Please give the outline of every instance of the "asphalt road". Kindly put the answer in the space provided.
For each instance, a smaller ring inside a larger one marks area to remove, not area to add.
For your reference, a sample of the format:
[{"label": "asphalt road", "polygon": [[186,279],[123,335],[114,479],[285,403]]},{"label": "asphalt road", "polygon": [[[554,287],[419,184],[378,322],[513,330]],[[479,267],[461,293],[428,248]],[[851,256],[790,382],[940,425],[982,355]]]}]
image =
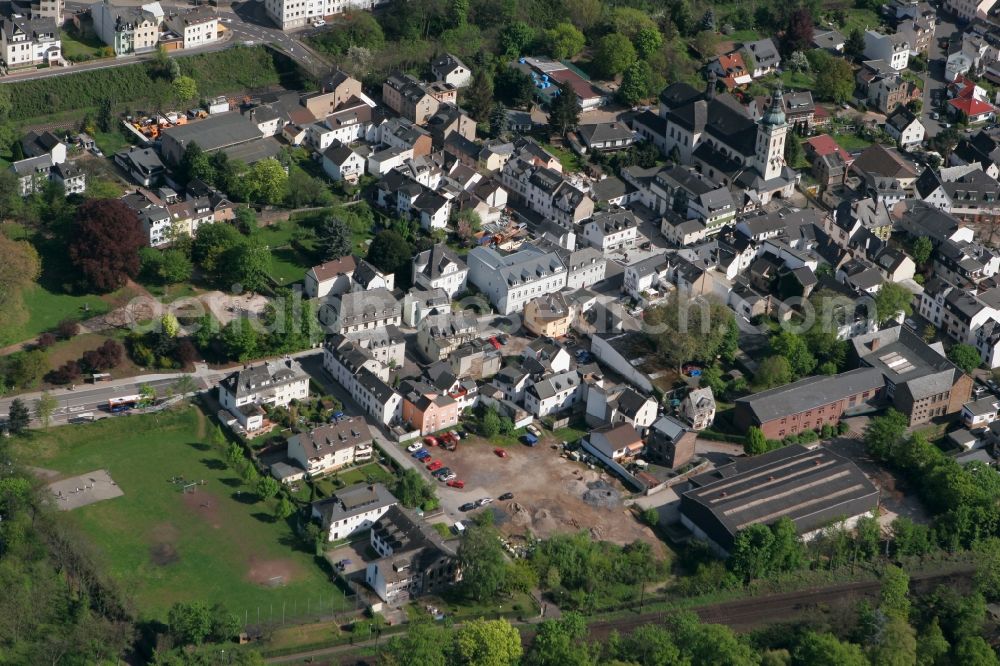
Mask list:
[{"label": "asphalt road", "polygon": [[[264,15],[262,3],[256,0],[250,0],[233,6],[220,8],[219,16],[229,33],[224,39],[216,43],[193,49],[186,49],[170,52],[172,57],[219,51],[240,44],[251,46],[269,44],[285,52],[307,70],[315,74],[321,74],[329,70],[329,64],[320,56],[306,47],[292,34],[285,33],[273,26]],[[75,64],[65,67],[52,67],[44,69],[32,69],[12,73],[1,78],[5,82],[38,79],[122,66],[152,59],[153,52],[139,55],[124,56]],[[92,3],[66,2],[66,14],[86,10]],[[181,2],[160,2],[165,7],[191,8],[189,4]],[[126,4],[143,4],[137,2]]]},{"label": "asphalt road", "polygon": [[[59,405],[53,412],[52,421],[54,425],[66,424],[81,414],[91,413],[97,418],[108,416],[107,405],[109,400],[115,397],[139,394],[141,386],[148,384],[155,390],[158,396],[164,396],[175,382],[179,376],[146,381],[140,380],[123,384],[107,385],[81,385],[74,390],[58,389],[49,393],[58,401]],[[10,408],[10,404],[16,397],[0,400],[0,419],[5,420]],[[22,398],[33,412],[35,397]],[[199,390],[205,388],[204,380],[193,378],[198,385]]]},{"label": "asphalt road", "polygon": [[957,29],[953,19],[939,12],[940,24],[936,26],[935,31],[928,54],[929,67],[927,72],[923,73],[922,78],[924,82],[922,100],[921,121],[925,128],[927,138],[933,137],[943,129],[941,121],[932,120],[931,113],[938,111],[932,102],[934,91],[939,91],[940,96],[945,97],[946,82],[944,78],[946,51],[939,46],[938,39],[949,36]]}]

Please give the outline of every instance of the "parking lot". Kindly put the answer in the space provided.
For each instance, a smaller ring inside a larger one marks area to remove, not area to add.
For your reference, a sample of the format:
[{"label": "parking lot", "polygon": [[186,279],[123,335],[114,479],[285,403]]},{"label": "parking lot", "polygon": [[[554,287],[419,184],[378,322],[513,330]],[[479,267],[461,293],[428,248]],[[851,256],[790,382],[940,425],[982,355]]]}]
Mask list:
[{"label": "parking lot", "polygon": [[[664,546],[648,528],[638,523],[621,501],[625,491],[621,483],[598,467],[592,470],[585,465],[564,458],[550,433],[543,432],[543,438],[536,447],[518,445],[505,447],[508,456],[502,458],[494,453],[495,444],[471,434],[461,441],[456,452],[431,447],[432,458],[439,459],[466,483],[463,489],[451,488],[435,480],[443,508],[451,522],[471,518],[485,510],[494,510],[496,527],[511,537],[525,537],[530,534],[542,538],[561,533],[571,533],[585,529],[596,539],[625,544],[640,539],[649,543],[659,552]],[[485,497],[494,499],[487,507],[464,512],[458,507]],[[510,492],[514,495],[512,500],[499,502],[500,495]]]}]

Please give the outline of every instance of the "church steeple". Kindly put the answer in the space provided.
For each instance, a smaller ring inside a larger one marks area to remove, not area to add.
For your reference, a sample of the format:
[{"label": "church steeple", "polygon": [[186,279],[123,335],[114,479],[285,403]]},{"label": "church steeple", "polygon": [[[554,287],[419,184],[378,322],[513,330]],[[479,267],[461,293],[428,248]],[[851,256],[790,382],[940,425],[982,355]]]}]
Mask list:
[{"label": "church steeple", "polygon": [[707,82],[705,94],[705,100],[711,100],[715,97],[717,85],[717,73],[713,70],[709,70],[707,78]]},{"label": "church steeple", "polygon": [[784,155],[785,142],[789,128],[783,108],[783,91],[780,83],[773,93],[770,106],[761,119],[757,131],[757,137],[755,151],[755,166],[765,180],[770,180],[780,175],[782,169],[785,164]]}]

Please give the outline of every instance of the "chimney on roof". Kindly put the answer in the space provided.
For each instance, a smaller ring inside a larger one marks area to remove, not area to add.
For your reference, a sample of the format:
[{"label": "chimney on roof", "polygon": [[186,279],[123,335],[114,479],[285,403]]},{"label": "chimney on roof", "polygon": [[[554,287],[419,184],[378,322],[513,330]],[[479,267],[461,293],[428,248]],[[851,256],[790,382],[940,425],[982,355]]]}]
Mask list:
[{"label": "chimney on roof", "polygon": [[876,351],[880,346],[880,338],[876,337],[874,338],[873,338],[870,344],[871,351]]}]

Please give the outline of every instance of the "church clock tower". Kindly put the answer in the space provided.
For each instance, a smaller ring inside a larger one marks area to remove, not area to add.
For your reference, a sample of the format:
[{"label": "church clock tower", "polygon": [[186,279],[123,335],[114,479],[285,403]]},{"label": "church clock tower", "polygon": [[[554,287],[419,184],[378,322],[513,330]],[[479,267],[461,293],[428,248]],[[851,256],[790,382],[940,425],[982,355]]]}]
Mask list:
[{"label": "church clock tower", "polygon": [[782,95],[784,95],[779,83],[772,96],[770,107],[761,119],[758,126],[755,153],[755,165],[765,181],[779,177],[782,168],[785,164],[784,156],[785,142],[789,129],[783,109]]}]

